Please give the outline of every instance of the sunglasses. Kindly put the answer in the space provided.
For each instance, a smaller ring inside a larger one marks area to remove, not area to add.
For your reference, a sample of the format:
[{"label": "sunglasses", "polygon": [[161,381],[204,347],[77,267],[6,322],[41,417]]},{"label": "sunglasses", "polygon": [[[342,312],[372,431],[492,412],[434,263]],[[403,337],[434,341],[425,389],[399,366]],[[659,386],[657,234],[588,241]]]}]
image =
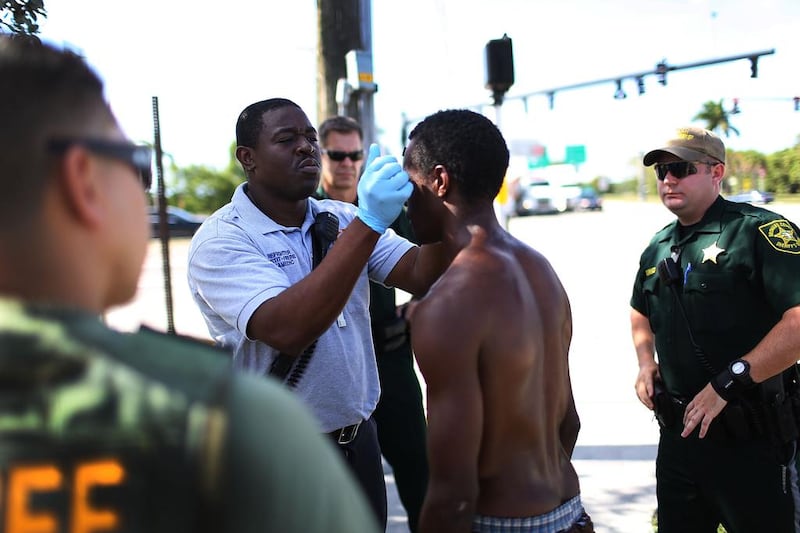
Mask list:
[{"label": "sunglasses", "polygon": [[50,152],[59,154],[64,152],[74,145],[81,146],[94,154],[115,159],[129,165],[138,173],[145,191],[149,190],[152,184],[152,176],[151,163],[153,151],[150,147],[127,142],[98,139],[89,139],[75,138],[73,139],[55,139],[48,142],[47,147]]},{"label": "sunglasses", "polygon": [[350,152],[340,151],[324,150],[323,148],[322,153],[327,155],[331,160],[338,162],[344,161],[345,158],[349,158],[353,163],[362,159],[364,155],[363,150],[359,150]]},{"label": "sunglasses", "polygon": [[[698,169],[693,162],[681,161],[682,162],[660,163],[654,165],[656,175],[658,180],[663,181],[668,173],[669,173],[678,180],[697,173]],[[721,163],[715,162],[707,162],[701,161],[696,163],[714,166]]]}]

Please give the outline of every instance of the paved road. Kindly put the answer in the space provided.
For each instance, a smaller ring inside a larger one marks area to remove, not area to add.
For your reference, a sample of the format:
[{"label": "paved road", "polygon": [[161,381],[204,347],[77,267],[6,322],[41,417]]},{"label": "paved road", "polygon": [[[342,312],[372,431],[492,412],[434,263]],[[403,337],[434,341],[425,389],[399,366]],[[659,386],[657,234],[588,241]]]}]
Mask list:
[{"label": "paved road", "polygon": [[[656,505],[654,467],[657,439],[657,427],[650,413],[635,398],[633,385],[637,369],[630,339],[628,302],[639,255],[653,234],[671,220],[671,215],[659,203],[607,202],[602,212],[584,212],[510,219],[508,230],[547,256],[560,276],[571,300],[574,320],[574,332],[570,363],[574,393],[582,425],[574,457],[581,484],[584,505],[595,522],[597,532],[642,533],[650,531],[650,518]],[[153,240],[136,300],[129,305],[112,311],[107,318],[109,323],[126,330],[135,329],[141,323],[163,331],[167,328],[160,244]],[[174,240],[170,247],[175,330],[180,333],[207,338],[207,332],[200,316],[189,296],[185,281],[187,240]],[[387,480],[389,484],[390,533],[407,533],[405,517],[396,495],[390,470],[387,466]],[[770,208],[800,222],[800,205],[771,204]]]}]

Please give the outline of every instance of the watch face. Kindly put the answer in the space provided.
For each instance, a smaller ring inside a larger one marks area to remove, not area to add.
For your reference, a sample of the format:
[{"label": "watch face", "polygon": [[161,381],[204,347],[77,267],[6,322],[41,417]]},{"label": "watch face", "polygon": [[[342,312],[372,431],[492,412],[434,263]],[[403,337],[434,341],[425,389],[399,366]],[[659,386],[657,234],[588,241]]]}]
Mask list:
[{"label": "watch face", "polygon": [[731,369],[732,373],[736,375],[740,375],[744,373],[746,369],[746,367],[744,363],[740,361],[736,361],[731,365]]}]

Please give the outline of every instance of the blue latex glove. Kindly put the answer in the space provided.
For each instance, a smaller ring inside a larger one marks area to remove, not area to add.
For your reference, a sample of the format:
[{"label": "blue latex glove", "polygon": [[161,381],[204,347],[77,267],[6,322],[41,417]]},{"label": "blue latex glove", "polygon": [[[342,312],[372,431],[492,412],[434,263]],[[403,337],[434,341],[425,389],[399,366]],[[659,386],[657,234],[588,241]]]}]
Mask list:
[{"label": "blue latex glove", "polygon": [[357,189],[358,199],[357,215],[365,224],[381,235],[399,215],[405,203],[413,191],[413,187],[407,174],[394,156],[380,156],[380,150],[377,144],[371,144],[365,170],[359,181]]}]

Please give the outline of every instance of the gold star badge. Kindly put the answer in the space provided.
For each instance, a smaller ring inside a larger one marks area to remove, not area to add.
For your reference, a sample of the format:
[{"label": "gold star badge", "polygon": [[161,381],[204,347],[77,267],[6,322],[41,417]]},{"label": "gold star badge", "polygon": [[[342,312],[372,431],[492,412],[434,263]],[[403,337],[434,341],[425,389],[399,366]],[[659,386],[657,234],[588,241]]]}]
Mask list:
[{"label": "gold star badge", "polygon": [[717,246],[717,240],[713,244],[703,249],[703,256],[702,263],[710,261],[717,264],[717,258],[719,254],[725,251],[725,250]]}]

